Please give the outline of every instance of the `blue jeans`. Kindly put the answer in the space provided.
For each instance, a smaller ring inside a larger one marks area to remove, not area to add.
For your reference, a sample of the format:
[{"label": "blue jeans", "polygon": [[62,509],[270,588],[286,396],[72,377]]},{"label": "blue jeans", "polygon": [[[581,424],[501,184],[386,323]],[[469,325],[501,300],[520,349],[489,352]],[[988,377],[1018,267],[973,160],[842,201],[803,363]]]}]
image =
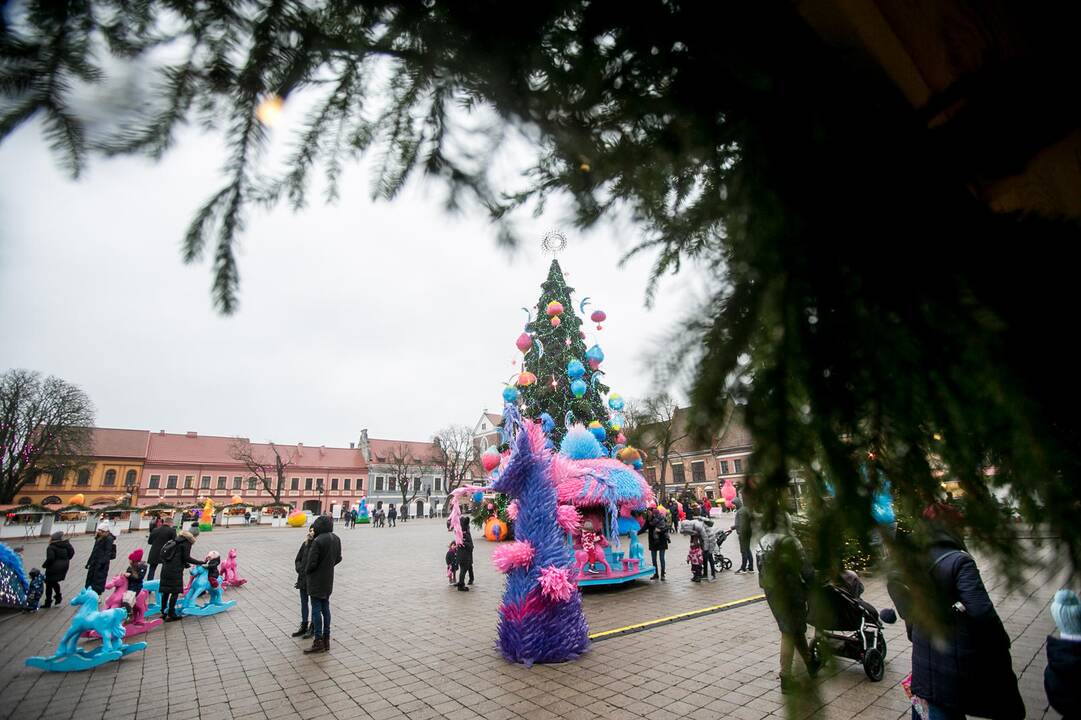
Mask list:
[{"label": "blue jeans", "polygon": [[302,624],[307,624],[309,620],[309,597],[305,589],[299,589],[300,596],[301,618]]},{"label": "blue jeans", "polygon": [[321,598],[311,597],[312,623],[312,632],[314,637],[318,637],[325,638],[329,636],[329,632],[331,621],[331,614],[328,598]]},{"label": "blue jeans", "polygon": [[[665,558],[665,550],[650,550],[651,557],[655,570],[655,574],[657,574],[659,570],[660,575],[664,575],[666,567]],[[658,554],[659,553],[660,564],[658,567]]]}]

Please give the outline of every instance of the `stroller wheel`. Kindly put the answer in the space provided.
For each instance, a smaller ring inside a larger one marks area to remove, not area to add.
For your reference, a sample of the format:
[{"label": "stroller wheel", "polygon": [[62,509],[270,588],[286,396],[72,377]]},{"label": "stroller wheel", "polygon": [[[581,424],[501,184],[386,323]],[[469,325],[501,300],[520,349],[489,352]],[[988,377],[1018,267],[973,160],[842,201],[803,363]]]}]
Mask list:
[{"label": "stroller wheel", "polygon": [[731,559],[722,556],[720,565],[721,565],[722,570],[730,570],[733,566]]},{"label": "stroller wheel", "polygon": [[884,648],[876,648],[869,648],[864,656],[863,663],[864,669],[867,676],[871,681],[877,682],[882,680],[884,673]]}]

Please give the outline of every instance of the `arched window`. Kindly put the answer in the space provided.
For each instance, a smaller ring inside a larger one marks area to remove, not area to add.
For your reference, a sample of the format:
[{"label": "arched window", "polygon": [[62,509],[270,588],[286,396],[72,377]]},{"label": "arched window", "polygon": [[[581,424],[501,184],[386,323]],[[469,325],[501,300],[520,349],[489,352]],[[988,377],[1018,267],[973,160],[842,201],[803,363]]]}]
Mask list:
[{"label": "arched window", "polygon": [[42,502],[42,504],[61,504],[61,499],[57,496],[50,496],[45,498]]},{"label": "arched window", "polygon": [[116,484],[116,480],[117,474],[115,469],[111,469],[106,471],[103,482],[103,486],[113,486]]},{"label": "arched window", "polygon": [[26,505],[31,504],[32,500],[33,499],[28,496],[23,496],[25,497],[21,497],[18,501],[18,504],[22,505]]},{"label": "arched window", "polygon": [[132,487],[136,484],[137,474],[136,470],[132,469],[129,469],[126,474],[125,481],[125,486]]},{"label": "arched window", "polygon": [[77,486],[88,486],[90,478],[90,471],[87,469],[82,469],[78,471],[76,483]]}]

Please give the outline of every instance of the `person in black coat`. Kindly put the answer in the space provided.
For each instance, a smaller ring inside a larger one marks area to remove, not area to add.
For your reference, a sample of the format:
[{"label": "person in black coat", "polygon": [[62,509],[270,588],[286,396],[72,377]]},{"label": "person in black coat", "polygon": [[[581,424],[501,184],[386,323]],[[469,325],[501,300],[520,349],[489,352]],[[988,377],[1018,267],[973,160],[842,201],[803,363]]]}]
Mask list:
[{"label": "person in black coat", "polygon": [[[648,536],[648,546],[655,572],[651,579],[665,581],[665,571],[666,567],[665,556],[670,540],[667,516],[659,509],[654,509],[647,514],[646,525]],[[658,556],[660,564],[658,566]]]},{"label": "person in black coat", "polygon": [[907,618],[912,628],[912,694],[927,702],[932,712],[943,717],[960,717],[967,714],[1003,720],[1025,717],[1025,710],[1010,656],[1010,640],[983,584],[974,559],[967,553],[963,541],[950,529],[940,524],[932,528],[932,536],[927,563],[934,592],[932,602],[939,618],[938,627],[926,626],[916,618]]},{"label": "person in black coat", "polygon": [[55,594],[55,604],[60,607],[62,600],[60,584],[66,577],[70,561],[74,556],[75,552],[73,546],[63,536],[63,531],[55,531],[51,536],[47,551],[46,559],[42,566],[45,570],[45,600],[42,608],[50,608],[54,602],[53,598]]},{"label": "person in black coat", "polygon": [[305,653],[316,653],[327,652],[330,648],[329,640],[331,617],[329,599],[333,589],[335,567],[342,559],[340,539],[333,532],[333,522],[331,517],[322,514],[312,524],[311,528],[313,536],[308,552],[306,571],[306,585],[311,604],[313,644]]},{"label": "person in black coat", "polygon": [[176,538],[176,532],[172,525],[172,518],[166,518],[160,519],[160,523],[150,532],[148,540],[150,545],[147,561],[149,569],[146,580],[153,580],[158,566],[161,562],[161,549],[168,541]]},{"label": "person in black coat", "polygon": [[462,530],[463,544],[457,547],[457,557],[459,568],[459,576],[457,586],[458,591],[468,591],[469,589],[465,583],[465,578],[468,573],[469,585],[474,584],[473,557],[473,550],[474,546],[470,531],[470,517],[463,515],[460,519],[460,526]]},{"label": "person in black coat", "polygon": [[1046,641],[1047,665],[1044,676],[1044,686],[1050,705],[1067,720],[1081,718],[1081,604],[1076,593],[1067,589],[1057,591],[1051,607],[1051,614],[1057,625],[1059,636],[1049,635]]},{"label": "person in black coat", "polygon": [[182,618],[176,614],[176,604],[178,597],[183,591],[183,576],[185,568],[194,565],[202,565],[205,561],[196,559],[191,556],[191,549],[199,533],[197,528],[190,531],[181,531],[176,538],[171,554],[165,553],[163,547],[162,560],[162,571],[159,588],[161,595],[161,606],[163,618],[166,622],[176,621]]},{"label": "person in black coat", "polygon": [[94,546],[85,566],[87,573],[84,587],[92,588],[99,596],[103,594],[108,577],[110,561],[116,557],[115,543],[109,523],[101,522],[97,527]]},{"label": "person in black coat", "polygon": [[738,497],[735,502],[737,508],[734,522],[734,526],[738,536],[738,540],[741,556],[741,567],[735,574],[754,573],[754,557],[751,550],[752,532],[752,521],[750,511]]},{"label": "person in black coat", "polygon": [[387,513],[387,519],[389,527],[395,527],[398,514],[394,504],[390,504]]},{"label": "person in black coat", "polygon": [[290,636],[294,637],[311,638],[312,634],[309,624],[309,597],[307,587],[307,564],[310,546],[312,540],[314,536],[313,530],[309,528],[306,538],[298,550],[294,563],[297,579],[294,587],[299,590],[301,611],[301,623],[299,629]]}]

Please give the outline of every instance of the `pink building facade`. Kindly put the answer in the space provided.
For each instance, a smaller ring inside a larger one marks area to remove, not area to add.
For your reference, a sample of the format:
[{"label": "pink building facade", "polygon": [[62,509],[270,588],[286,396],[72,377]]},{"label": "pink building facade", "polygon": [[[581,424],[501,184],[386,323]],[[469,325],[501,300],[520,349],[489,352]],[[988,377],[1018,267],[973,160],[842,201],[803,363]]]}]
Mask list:
[{"label": "pink building facade", "polygon": [[[237,443],[248,443],[247,439],[215,436],[202,436],[195,432],[178,434],[161,431],[150,435],[140,486],[141,504],[146,505],[160,501],[176,505],[195,504],[199,498],[209,497],[219,504],[227,503],[235,495],[241,496],[243,502],[258,506],[275,501],[273,495],[244,463],[235,458]],[[281,501],[315,513],[355,507],[360,497],[368,494],[369,487],[367,463],[359,450],[351,448],[307,447],[302,444],[271,446],[267,444],[249,443],[253,454],[260,463],[274,467],[274,448],[286,463],[284,482],[280,495]],[[276,484],[276,473],[270,471],[271,482]]]}]

